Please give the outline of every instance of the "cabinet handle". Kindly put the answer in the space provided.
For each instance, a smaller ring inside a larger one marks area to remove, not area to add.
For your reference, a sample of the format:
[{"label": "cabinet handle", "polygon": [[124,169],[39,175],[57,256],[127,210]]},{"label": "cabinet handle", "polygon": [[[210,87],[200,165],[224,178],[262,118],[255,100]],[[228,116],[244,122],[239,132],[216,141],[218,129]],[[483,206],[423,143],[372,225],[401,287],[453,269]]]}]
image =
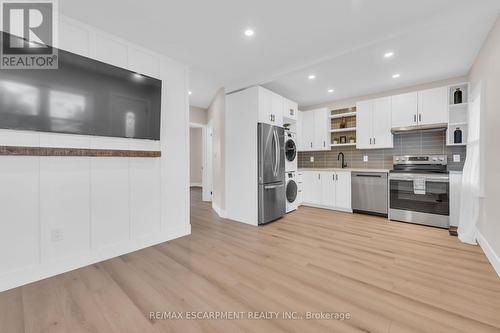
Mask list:
[{"label": "cabinet handle", "polygon": [[336,174],[336,181],[338,181],[338,174]]},{"label": "cabinet handle", "polygon": [[270,118],[271,123],[273,121],[272,118],[273,120],[272,115],[271,113]]},{"label": "cabinet handle", "polygon": [[326,142],[324,140],[323,146],[326,147]]},{"label": "cabinet handle", "polygon": [[420,123],[422,120],[422,116],[423,115],[419,114],[419,119]]},{"label": "cabinet handle", "polygon": [[333,181],[335,181],[335,174],[332,174],[333,178]]},{"label": "cabinet handle", "polygon": [[372,138],[370,138],[370,146],[372,143]]},{"label": "cabinet handle", "polygon": [[313,143],[311,141],[310,146],[312,149],[313,147]]},{"label": "cabinet handle", "polygon": [[373,141],[374,146],[376,143],[376,138],[374,136]]},{"label": "cabinet handle", "polygon": [[290,115],[293,116],[294,114],[294,109],[290,109]]},{"label": "cabinet handle", "polygon": [[318,174],[318,180],[322,179],[321,178],[321,176],[320,178],[321,174]]},{"label": "cabinet handle", "polygon": [[417,116],[415,113],[414,117],[414,121],[416,124],[417,120]]}]

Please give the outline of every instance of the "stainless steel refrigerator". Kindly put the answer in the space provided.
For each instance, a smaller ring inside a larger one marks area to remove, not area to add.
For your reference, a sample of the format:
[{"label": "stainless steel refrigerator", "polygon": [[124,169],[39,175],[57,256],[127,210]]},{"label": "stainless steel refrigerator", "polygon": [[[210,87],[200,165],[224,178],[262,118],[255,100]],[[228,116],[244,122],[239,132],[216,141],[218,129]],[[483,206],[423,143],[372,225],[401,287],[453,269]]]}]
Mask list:
[{"label": "stainless steel refrigerator", "polygon": [[258,181],[259,205],[258,224],[265,224],[273,221],[285,215],[286,211],[285,178],[285,162],[284,139],[284,129],[280,127],[259,123],[258,126]]}]

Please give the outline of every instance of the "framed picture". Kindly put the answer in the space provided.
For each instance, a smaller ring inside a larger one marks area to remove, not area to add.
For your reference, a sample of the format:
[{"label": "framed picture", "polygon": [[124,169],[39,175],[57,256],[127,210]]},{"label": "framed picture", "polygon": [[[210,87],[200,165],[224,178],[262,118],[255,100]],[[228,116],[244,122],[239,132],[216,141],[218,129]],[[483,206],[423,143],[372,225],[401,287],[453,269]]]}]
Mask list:
[{"label": "framed picture", "polygon": [[347,137],[345,136],[340,136],[340,144],[346,144],[347,142]]}]

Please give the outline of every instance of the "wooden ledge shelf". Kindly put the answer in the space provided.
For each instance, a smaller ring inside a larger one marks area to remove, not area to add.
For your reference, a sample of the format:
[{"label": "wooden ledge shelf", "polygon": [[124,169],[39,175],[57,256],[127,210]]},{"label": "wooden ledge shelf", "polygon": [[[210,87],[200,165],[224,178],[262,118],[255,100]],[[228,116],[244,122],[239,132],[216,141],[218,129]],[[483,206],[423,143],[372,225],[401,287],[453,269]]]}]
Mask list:
[{"label": "wooden ledge shelf", "polygon": [[161,157],[161,151],[122,150],[98,149],[63,148],[36,147],[0,146],[0,156],[35,156],[72,157],[134,157],[138,158],[143,157]]}]

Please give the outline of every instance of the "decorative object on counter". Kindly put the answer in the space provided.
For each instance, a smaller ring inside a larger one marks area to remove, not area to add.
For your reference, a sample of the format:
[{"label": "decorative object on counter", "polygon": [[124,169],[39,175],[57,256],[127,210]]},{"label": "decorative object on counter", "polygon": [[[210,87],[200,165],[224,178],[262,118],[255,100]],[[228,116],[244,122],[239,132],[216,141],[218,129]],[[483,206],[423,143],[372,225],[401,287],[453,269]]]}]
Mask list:
[{"label": "decorative object on counter", "polygon": [[288,128],[292,125],[290,123],[287,123],[283,124],[283,126],[285,130],[290,129]]},{"label": "decorative object on counter", "polygon": [[347,142],[347,137],[345,136],[340,136],[340,144],[346,144]]},{"label": "decorative object on counter", "polygon": [[334,146],[335,145],[339,144],[339,142],[337,138],[334,138],[333,141]]},{"label": "decorative object on counter", "polygon": [[342,117],[341,119],[340,128],[343,129],[347,127],[347,121],[346,117]]},{"label": "decorative object on counter", "polygon": [[356,143],[356,137],[354,136],[350,136],[349,138],[349,142],[352,144]]},{"label": "decorative object on counter", "polygon": [[462,131],[458,126],[454,132],[454,143],[457,144],[461,144],[462,142]]},{"label": "decorative object on counter", "polygon": [[462,102],[462,92],[460,88],[457,88],[454,94],[454,104],[461,104]]}]

